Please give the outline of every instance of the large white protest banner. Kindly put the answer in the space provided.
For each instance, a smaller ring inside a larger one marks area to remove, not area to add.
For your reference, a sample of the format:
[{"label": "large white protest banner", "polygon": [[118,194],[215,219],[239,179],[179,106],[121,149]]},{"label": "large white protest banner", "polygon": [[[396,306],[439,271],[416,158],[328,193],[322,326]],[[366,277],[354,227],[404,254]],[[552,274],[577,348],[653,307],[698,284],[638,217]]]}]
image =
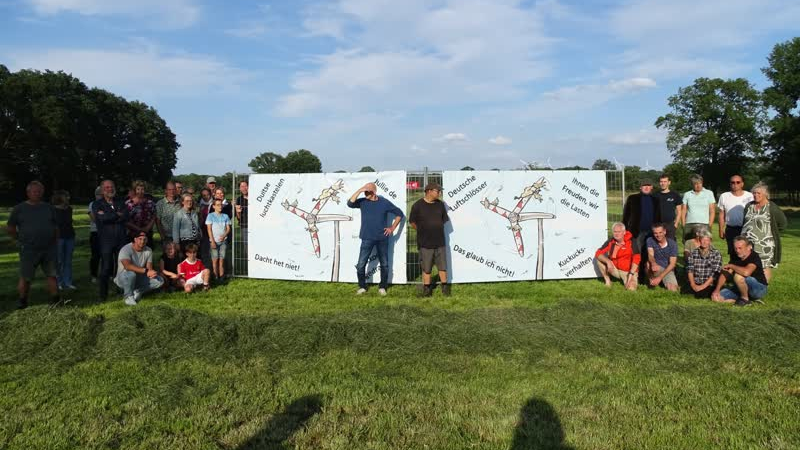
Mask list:
[{"label": "large white protest banner", "polygon": [[447,229],[449,252],[449,274],[453,283],[551,279],[563,279],[596,277],[592,262],[595,250],[607,239],[606,177],[603,171],[444,171],[443,176],[444,191],[441,198],[447,205],[451,221]]},{"label": "large white protest banner", "polygon": [[[406,173],[402,171],[372,173],[256,174],[249,176],[250,202],[248,210],[248,275],[253,278],[357,282],[355,267],[359,254],[361,210],[347,207],[348,198],[366,183],[373,182],[378,186],[378,193],[405,212],[406,206]],[[406,239],[407,231],[404,220],[389,241],[390,283],[406,283]],[[378,258],[373,254],[367,267],[368,282],[379,282]],[[386,217],[388,227],[394,217]]]}]

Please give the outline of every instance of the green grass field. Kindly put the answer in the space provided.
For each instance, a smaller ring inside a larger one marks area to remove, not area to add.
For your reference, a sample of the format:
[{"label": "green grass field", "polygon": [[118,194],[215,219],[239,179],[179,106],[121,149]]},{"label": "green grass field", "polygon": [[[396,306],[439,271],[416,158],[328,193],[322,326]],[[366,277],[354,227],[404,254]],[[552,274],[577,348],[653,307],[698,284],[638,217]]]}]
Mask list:
[{"label": "green grass field", "polygon": [[95,287],[88,280],[85,219],[80,213],[75,266],[78,288],[68,306],[50,310],[42,280],[34,282],[31,308],[15,311],[16,254],[6,237],[0,239],[0,449],[537,449],[800,449],[800,213],[789,213],[791,227],[784,235],[784,262],[776,272],[765,306],[737,309],[657,290],[628,293],[618,285],[608,290],[595,280],[456,285],[452,297],[415,298],[415,286],[395,286],[384,299],[374,292],[355,298],[353,285],[240,279],[206,293],[151,296],[132,309],[118,300],[95,305]]}]

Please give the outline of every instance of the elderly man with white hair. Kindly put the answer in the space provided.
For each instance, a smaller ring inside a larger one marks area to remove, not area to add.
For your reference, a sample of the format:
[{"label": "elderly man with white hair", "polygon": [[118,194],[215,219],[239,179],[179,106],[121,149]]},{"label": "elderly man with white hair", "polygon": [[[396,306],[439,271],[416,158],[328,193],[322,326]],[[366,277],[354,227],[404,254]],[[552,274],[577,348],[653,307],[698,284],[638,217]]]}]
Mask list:
[{"label": "elderly man with white hair", "polygon": [[612,225],[612,237],[605,242],[595,253],[595,267],[604,280],[606,287],[612,286],[610,277],[620,279],[628,290],[635,291],[638,286],[638,274],[641,257],[639,249],[630,231],[626,231],[625,224],[618,222]]}]

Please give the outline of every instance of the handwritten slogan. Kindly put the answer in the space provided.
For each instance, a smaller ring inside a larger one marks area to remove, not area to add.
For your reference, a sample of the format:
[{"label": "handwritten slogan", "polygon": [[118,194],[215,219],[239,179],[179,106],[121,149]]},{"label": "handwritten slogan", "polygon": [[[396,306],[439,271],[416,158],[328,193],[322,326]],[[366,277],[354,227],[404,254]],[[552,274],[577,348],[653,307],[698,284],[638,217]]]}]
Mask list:
[{"label": "handwritten slogan", "polygon": [[605,172],[599,171],[448,171],[443,174],[444,195],[451,221],[451,227],[447,237],[449,250],[449,270],[453,283],[551,279],[587,278],[596,276],[591,263],[594,249],[600,246],[607,236],[607,214]]}]

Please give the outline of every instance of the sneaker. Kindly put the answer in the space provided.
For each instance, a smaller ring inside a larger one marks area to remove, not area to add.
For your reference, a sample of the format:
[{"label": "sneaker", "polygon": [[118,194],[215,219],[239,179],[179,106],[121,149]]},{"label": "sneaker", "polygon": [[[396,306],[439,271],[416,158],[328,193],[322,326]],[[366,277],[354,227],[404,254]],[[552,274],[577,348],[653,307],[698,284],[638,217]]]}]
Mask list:
[{"label": "sneaker", "polygon": [[137,302],[134,297],[135,296],[128,296],[130,297],[125,297],[124,302],[127,305],[132,306],[134,306],[138,303]]},{"label": "sneaker", "polygon": [[364,288],[360,288],[356,291],[356,295],[361,295],[367,292],[368,291]]},{"label": "sneaker", "polygon": [[381,287],[378,291],[379,295],[384,296],[388,295],[386,289],[382,288]]},{"label": "sneaker", "polygon": [[18,298],[17,309],[24,309],[28,307],[28,303],[27,299],[20,298],[19,300]]},{"label": "sneaker", "polygon": [[765,302],[761,299],[755,299],[750,301],[753,303],[758,303],[762,305],[765,305]]},{"label": "sneaker", "polygon": [[446,284],[441,284],[441,291],[443,296],[450,296],[451,294],[451,285],[448,283],[444,283]]},{"label": "sneaker", "polygon": [[132,297],[134,301],[138,303],[142,296],[142,293],[138,290],[134,290],[133,293]]},{"label": "sneaker", "polygon": [[75,290],[78,288],[75,285],[71,284],[67,285],[65,285],[64,288],[67,289],[71,290]]},{"label": "sneaker", "polygon": [[734,304],[736,306],[743,307],[747,307],[752,306],[753,303],[751,301],[742,299],[738,299]]}]

